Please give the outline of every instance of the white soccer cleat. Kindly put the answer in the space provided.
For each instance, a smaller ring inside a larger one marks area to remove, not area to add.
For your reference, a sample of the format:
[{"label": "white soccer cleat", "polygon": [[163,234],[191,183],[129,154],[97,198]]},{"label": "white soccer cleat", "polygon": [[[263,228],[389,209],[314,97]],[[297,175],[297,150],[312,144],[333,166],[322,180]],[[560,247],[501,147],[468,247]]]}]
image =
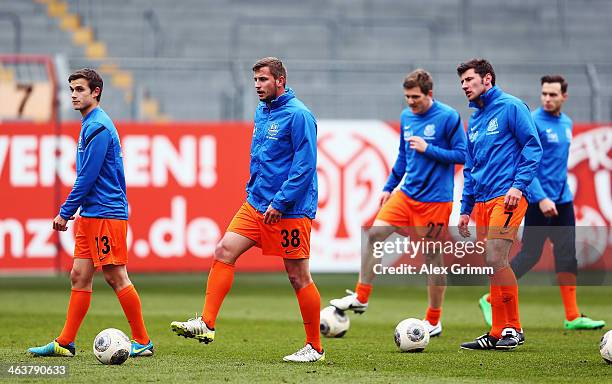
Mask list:
[{"label": "white soccer cleat", "polygon": [[334,299],[330,300],[330,304],[340,310],[343,311],[351,310],[358,314],[361,314],[365,312],[368,306],[368,303],[361,303],[357,298],[357,294],[347,288],[346,292],[348,295],[342,298],[338,299]]},{"label": "white soccer cleat", "polygon": [[424,323],[429,333],[430,337],[434,337],[439,336],[442,332],[442,325],[440,320],[436,325],[432,325],[428,320],[423,320]]},{"label": "white soccer cleat", "polygon": [[304,363],[320,361],[325,361],[325,352],[323,351],[320,353],[313,348],[311,344],[307,344],[307,345],[296,352],[290,355],[286,356],[282,359],[287,362],[297,362]]},{"label": "white soccer cleat", "polygon": [[196,317],[188,320],[184,322],[173,321],[171,324],[172,331],[178,335],[187,338],[194,338],[200,342],[207,344],[213,341],[215,334],[215,330],[209,328],[202,319],[196,315]]}]

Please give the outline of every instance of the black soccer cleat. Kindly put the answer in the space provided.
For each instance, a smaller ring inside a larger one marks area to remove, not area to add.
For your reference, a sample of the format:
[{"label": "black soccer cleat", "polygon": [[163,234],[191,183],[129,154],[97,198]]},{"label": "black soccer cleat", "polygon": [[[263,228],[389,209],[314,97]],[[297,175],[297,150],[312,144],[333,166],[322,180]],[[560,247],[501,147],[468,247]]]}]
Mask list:
[{"label": "black soccer cleat", "polygon": [[480,336],[473,341],[467,342],[461,344],[461,349],[474,350],[491,350],[495,349],[499,339],[495,338],[487,333],[481,336]]},{"label": "black soccer cleat", "polygon": [[502,350],[511,350],[515,348],[520,345],[524,344],[525,340],[524,333],[518,331],[513,328],[504,328],[501,339],[496,343],[495,349]]}]

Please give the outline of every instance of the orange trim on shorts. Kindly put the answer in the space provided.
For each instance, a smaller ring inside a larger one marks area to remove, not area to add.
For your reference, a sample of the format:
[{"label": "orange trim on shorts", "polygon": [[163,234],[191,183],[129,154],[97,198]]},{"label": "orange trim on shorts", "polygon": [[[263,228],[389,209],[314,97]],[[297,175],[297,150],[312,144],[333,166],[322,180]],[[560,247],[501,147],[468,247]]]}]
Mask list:
[{"label": "orange trim on shorts", "polygon": [[515,239],[519,227],[525,215],[528,205],[527,199],[523,196],[519,202],[518,206],[512,210],[506,210],[504,206],[505,196],[500,196],[485,202],[476,202],[474,209],[474,218],[476,222],[478,237],[490,239],[495,238],[513,240]]},{"label": "orange trim on shorts", "polygon": [[257,247],[262,248],[262,255],[279,256],[288,259],[301,259],[310,257],[310,237],[312,220],[308,217],[296,218],[281,218],[280,222],[273,224],[265,224],[263,214],[254,209],[247,201],[240,208],[233,218],[226,231],[237,233],[254,241]]},{"label": "orange trim on shorts", "polygon": [[75,239],[74,258],[91,259],[95,267],[106,265],[126,265],[128,260],[127,243],[127,220],[95,218],[80,217],[75,220]]}]

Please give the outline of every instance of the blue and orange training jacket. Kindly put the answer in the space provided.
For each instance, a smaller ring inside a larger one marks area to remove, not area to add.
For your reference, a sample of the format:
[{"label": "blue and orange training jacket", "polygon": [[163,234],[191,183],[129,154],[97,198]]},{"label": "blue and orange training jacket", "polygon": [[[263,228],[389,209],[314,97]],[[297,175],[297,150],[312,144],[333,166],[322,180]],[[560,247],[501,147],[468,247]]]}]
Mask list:
[{"label": "blue and orange training jacket", "polygon": [[484,202],[506,194],[511,187],[517,188],[525,194],[528,186],[534,177],[542,155],[542,148],[534,122],[528,107],[524,102],[494,86],[479,97],[484,103],[481,108],[474,102],[470,102],[469,106],[477,109],[471,116],[468,127],[468,147],[464,172],[464,185],[461,209],[461,214],[471,214],[475,202]]},{"label": "blue and orange training jacket", "polygon": [[81,207],[80,215],[86,217],[120,219],[128,220],[128,204],[126,194],[126,188],[120,141],[118,133],[111,119],[100,107],[97,107],[82,119],[82,125],[78,142],[76,162],[76,170],[77,176],[70,194],[60,209],[60,216],[65,219],[69,219]]},{"label": "blue and orange training jacket", "polygon": [[567,203],[573,200],[572,193],[567,182],[568,164],[569,153],[572,136],[573,121],[566,115],[562,113],[558,116],[553,115],[545,111],[539,107],[532,115],[534,119],[544,153],[535,178],[528,188],[528,199],[533,203],[537,203],[546,198],[549,198],[557,204]]},{"label": "blue and orange training jacket", "polygon": [[[466,148],[466,137],[459,113],[452,108],[434,99],[432,106],[424,114],[413,114],[409,107],[403,111],[400,118],[401,126],[399,152],[397,159],[383,191],[391,192],[399,184],[405,174],[405,180],[400,190],[414,200],[421,202],[449,202],[453,200],[454,175],[455,164],[463,164],[465,160]],[[408,140],[412,136],[421,136],[428,144],[424,153],[420,153],[410,147]]]},{"label": "blue and orange training jacket", "polygon": [[258,212],[264,213],[270,205],[281,212],[284,218],[308,217],[314,220],[318,202],[318,189],[316,168],[317,156],[317,124],[312,113],[295,95],[291,88],[287,88],[284,94],[275,99],[268,105],[264,102],[260,102],[255,112],[253,137],[251,147],[250,178],[246,186],[247,200]]}]

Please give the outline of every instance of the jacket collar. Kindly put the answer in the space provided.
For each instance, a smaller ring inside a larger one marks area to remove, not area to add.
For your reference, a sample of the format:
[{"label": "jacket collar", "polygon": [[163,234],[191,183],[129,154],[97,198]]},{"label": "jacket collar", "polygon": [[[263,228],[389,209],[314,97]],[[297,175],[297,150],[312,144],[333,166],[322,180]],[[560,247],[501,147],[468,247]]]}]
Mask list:
[{"label": "jacket collar", "polygon": [[95,108],[86,115],[87,116],[82,117],[82,122],[84,122],[88,120],[93,114],[96,110],[100,109],[100,107],[98,106]]},{"label": "jacket collar", "polygon": [[563,115],[563,113],[562,111],[559,115],[555,115],[551,113],[546,111],[541,107],[540,106],[537,110],[539,114],[540,114],[546,117],[547,118],[555,120],[561,119]]},{"label": "jacket collar", "polygon": [[[287,103],[287,102],[295,97],[294,90],[293,92],[292,88],[287,87],[282,95],[271,101],[269,108],[271,109],[275,109],[281,107]],[[268,108],[268,106],[265,102],[261,101],[259,105],[263,105],[264,108]]]},{"label": "jacket collar", "polygon": [[479,96],[479,98],[483,103],[483,108],[479,107],[477,103],[473,101],[469,103],[469,107],[474,108],[483,109],[495,99],[501,95],[502,93],[501,89],[497,86],[493,86],[493,87]]}]

